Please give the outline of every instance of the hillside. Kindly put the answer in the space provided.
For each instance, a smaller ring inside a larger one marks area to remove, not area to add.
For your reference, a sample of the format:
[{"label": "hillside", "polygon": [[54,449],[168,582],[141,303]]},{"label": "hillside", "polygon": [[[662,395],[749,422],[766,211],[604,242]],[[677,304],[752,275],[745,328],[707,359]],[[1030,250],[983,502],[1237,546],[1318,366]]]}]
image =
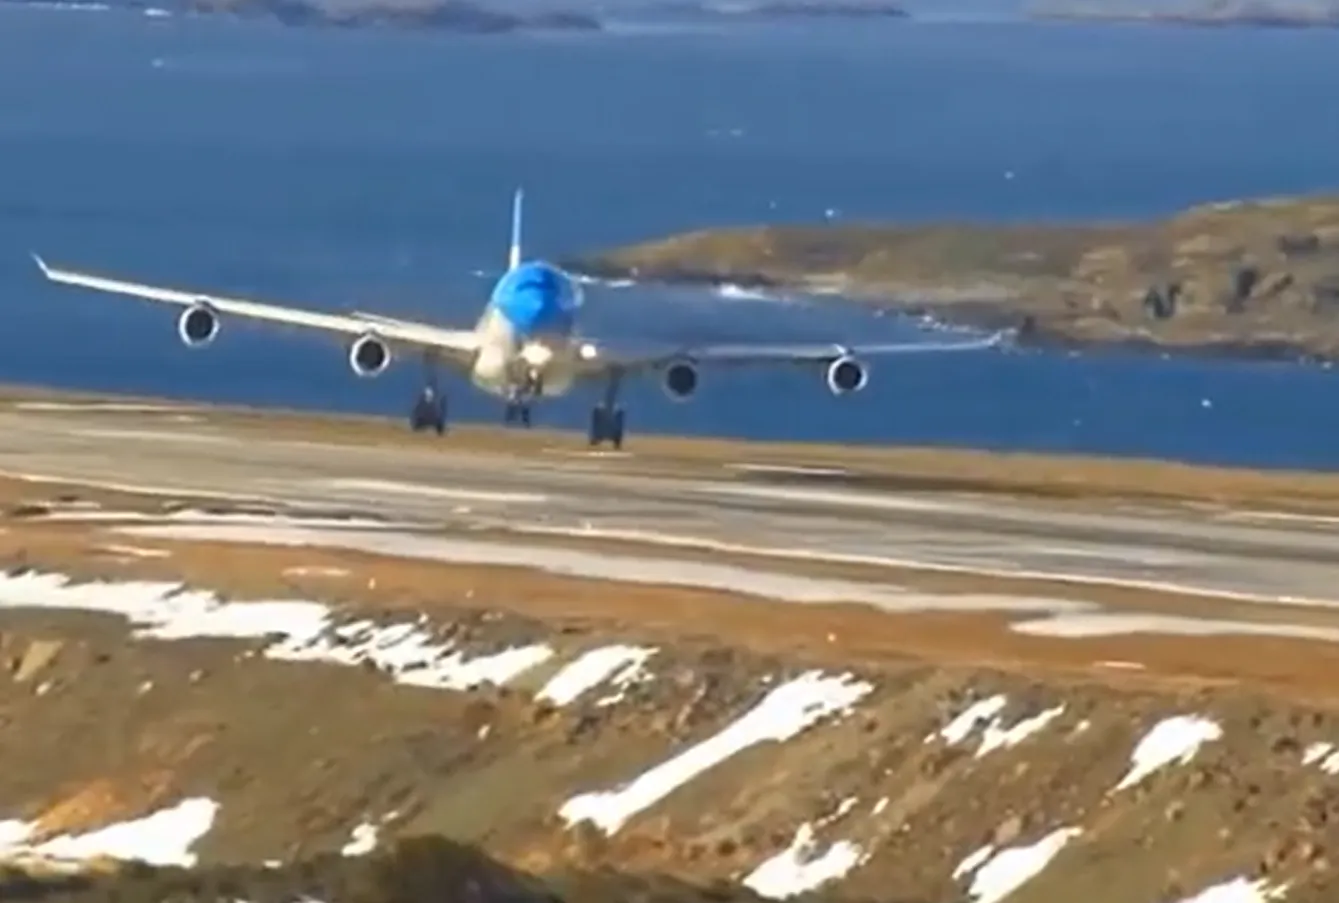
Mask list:
[{"label": "hillside", "polygon": [[1163,221],[994,225],[966,223],[907,225],[877,223],[783,227],[764,226],[702,230],[578,257],[567,264],[588,275],[679,283],[728,283],[846,295],[878,305],[966,324],[1018,328],[1020,341],[1071,344],[1133,344],[1267,356],[1339,357],[1339,196],[1229,202],[1193,208]]}]

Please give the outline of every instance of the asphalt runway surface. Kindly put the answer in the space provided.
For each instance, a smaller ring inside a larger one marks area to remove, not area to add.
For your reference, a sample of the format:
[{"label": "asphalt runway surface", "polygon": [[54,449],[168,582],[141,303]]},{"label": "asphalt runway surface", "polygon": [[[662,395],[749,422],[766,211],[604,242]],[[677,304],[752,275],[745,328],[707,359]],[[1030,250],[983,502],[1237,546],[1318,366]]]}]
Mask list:
[{"label": "asphalt runway surface", "polygon": [[749,468],[745,459],[707,479],[699,468],[680,477],[637,473],[636,454],[589,453],[574,438],[568,448],[515,454],[452,449],[450,435],[433,444],[407,442],[404,447],[241,435],[205,408],[169,411],[9,403],[0,408],[0,473],[194,495],[212,495],[407,520],[430,526],[500,529],[625,539],[782,556],[794,562],[812,559],[924,567],[990,575],[1019,575],[1191,591],[1265,601],[1339,605],[1339,519],[1254,512],[1109,504],[1080,507],[1028,499],[935,492],[878,492],[842,486],[841,475],[796,474]]}]

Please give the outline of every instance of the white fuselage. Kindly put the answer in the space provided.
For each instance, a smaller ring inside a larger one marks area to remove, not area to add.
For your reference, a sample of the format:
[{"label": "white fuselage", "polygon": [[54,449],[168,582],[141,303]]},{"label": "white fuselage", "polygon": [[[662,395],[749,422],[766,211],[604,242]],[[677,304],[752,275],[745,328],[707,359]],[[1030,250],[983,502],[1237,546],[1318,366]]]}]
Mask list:
[{"label": "white fuselage", "polygon": [[483,392],[506,398],[527,394],[538,397],[553,397],[567,393],[575,380],[581,345],[570,332],[538,332],[522,339],[511,323],[495,306],[487,307],[475,327],[479,345],[470,373],[471,382]]}]

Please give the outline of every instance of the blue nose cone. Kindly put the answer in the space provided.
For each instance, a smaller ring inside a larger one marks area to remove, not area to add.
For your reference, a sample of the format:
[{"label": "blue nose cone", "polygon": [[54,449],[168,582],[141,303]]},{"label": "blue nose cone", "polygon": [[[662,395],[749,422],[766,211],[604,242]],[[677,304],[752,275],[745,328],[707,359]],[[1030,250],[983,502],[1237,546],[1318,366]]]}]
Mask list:
[{"label": "blue nose cone", "polygon": [[573,327],[577,309],[581,304],[579,290],[570,277],[552,265],[541,262],[527,262],[506,273],[494,287],[490,302],[507,320],[521,337],[537,333],[569,333]]}]

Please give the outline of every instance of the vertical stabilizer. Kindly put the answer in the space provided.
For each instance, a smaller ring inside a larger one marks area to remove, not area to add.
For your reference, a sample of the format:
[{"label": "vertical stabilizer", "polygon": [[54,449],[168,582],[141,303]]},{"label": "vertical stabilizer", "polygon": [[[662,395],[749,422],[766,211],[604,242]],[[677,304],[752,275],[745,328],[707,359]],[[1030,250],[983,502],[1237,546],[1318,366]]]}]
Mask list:
[{"label": "vertical stabilizer", "polygon": [[522,252],[522,222],[523,200],[523,189],[518,187],[514,195],[512,213],[511,236],[508,264],[509,269],[514,269],[520,264]]}]

